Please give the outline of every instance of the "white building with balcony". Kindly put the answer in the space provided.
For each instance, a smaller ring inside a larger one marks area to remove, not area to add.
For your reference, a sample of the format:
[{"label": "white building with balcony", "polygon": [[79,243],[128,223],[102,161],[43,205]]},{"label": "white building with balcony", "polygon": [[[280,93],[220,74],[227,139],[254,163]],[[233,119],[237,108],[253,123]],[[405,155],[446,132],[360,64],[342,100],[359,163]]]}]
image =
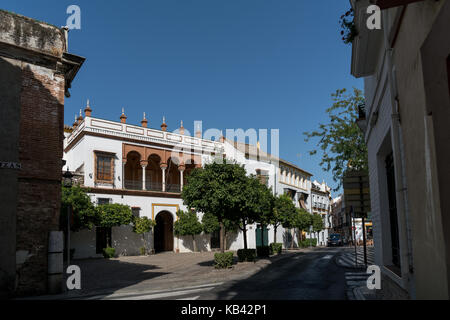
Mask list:
[{"label": "white building with balcony", "polygon": [[327,245],[328,238],[332,231],[331,232],[332,227],[331,208],[332,197],[331,196],[331,189],[324,181],[321,183],[314,181],[311,184],[311,204],[312,210],[310,211],[314,214],[318,214],[322,217],[324,228],[323,230],[319,232],[317,242],[318,240],[318,245],[325,246]]},{"label": "white building with balcony", "polygon": [[[169,132],[164,119],[160,129],[149,128],[145,114],[140,126],[126,123],[126,117],[123,110],[119,122],[96,118],[91,116],[92,111],[88,103],[85,110],[85,118],[80,114],[73,126],[65,129],[64,156],[66,164],[63,170],[69,169],[73,173],[81,186],[87,189],[88,194],[94,204],[115,203],[131,206],[134,215],[149,217],[157,222],[153,231],[146,235],[146,243],[156,252],[164,251],[187,252],[193,250],[192,237],[176,237],[173,232],[173,223],[177,220],[176,210],[187,210],[180,196],[187,177],[193,169],[211,161],[215,156],[220,155],[244,165],[248,174],[255,174],[274,191],[274,194],[289,193],[297,207],[302,207],[310,211],[311,174],[298,167],[265,152],[257,145],[234,142],[218,135],[215,140],[203,139],[200,131],[195,132],[195,136],[185,135],[183,124],[174,132]],[[118,255],[137,255],[144,244],[142,237],[133,233],[131,225],[109,228],[97,227],[93,230],[85,230],[71,234],[71,245],[74,250],[74,258],[100,257],[108,239]],[[205,251],[219,247],[219,237],[218,233],[196,236],[196,248]],[[228,235],[227,242],[227,249],[236,250],[243,247],[242,232]],[[283,247],[289,247],[292,236],[291,230],[284,230],[281,226],[277,230],[277,242],[283,243]],[[248,227],[247,238],[249,248],[256,248],[257,224]],[[264,236],[264,244],[274,242],[274,234],[272,226],[268,226]]]}]

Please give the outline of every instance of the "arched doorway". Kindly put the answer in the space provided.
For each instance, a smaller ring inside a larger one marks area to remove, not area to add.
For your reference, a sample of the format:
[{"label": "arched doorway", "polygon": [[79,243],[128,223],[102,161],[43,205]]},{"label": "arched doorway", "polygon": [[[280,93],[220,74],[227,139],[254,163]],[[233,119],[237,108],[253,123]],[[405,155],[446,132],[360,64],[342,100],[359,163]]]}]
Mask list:
[{"label": "arched doorway", "polygon": [[166,211],[161,211],[163,212],[158,213],[156,217],[156,224],[154,228],[154,236],[155,252],[169,251],[173,251],[173,244],[174,240],[173,231],[173,217],[171,213]]}]

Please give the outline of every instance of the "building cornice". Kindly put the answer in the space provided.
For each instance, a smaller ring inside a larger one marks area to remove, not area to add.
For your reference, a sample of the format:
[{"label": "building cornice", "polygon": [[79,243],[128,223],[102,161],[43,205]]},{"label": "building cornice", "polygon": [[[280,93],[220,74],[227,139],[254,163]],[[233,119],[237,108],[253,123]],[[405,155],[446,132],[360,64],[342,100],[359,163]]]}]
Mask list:
[{"label": "building cornice", "polygon": [[63,151],[67,152],[85,135],[97,136],[117,140],[154,146],[155,145],[171,149],[175,147],[180,148],[180,152],[184,149],[196,152],[204,151],[214,153],[219,153],[224,148],[222,143],[179,134],[132,125],[95,118],[86,117],[66,139],[66,145]]}]

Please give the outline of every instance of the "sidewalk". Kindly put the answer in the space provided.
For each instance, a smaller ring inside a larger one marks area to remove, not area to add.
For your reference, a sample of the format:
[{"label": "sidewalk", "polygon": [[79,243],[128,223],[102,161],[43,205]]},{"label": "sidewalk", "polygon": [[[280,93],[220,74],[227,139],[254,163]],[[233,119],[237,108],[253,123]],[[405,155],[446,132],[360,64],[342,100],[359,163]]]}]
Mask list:
[{"label": "sidewalk", "polygon": [[135,256],[104,259],[75,260],[71,263],[77,265],[81,268],[81,289],[71,291],[61,294],[36,297],[32,297],[28,299],[72,299],[92,297],[123,296],[150,291],[169,290],[186,287],[216,284],[233,280],[238,280],[249,277],[276,261],[291,258],[297,254],[315,250],[307,248],[303,249],[285,251],[280,255],[259,259],[255,262],[243,262],[237,263],[236,253],[234,254],[235,262],[232,269],[214,269],[214,252],[182,253],[163,253],[147,256]]},{"label": "sidewalk", "polygon": [[[367,279],[369,275],[366,272],[366,267],[364,263],[364,255],[362,246],[358,246],[356,249],[356,260],[355,257],[355,247],[349,247],[345,249],[347,250],[336,258],[336,264],[345,268],[353,269],[353,272],[346,272],[347,296],[349,300],[377,300],[376,291],[367,289]],[[367,246],[367,266],[374,264],[374,246]]]}]

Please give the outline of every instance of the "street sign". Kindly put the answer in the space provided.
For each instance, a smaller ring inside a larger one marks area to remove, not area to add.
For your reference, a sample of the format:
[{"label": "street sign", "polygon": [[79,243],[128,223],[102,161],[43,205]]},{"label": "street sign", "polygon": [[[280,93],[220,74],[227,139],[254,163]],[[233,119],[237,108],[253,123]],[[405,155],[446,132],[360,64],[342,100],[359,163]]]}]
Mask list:
[{"label": "street sign", "polygon": [[347,213],[353,208],[353,213],[356,218],[366,217],[367,213],[371,211],[369,182],[369,178],[367,173],[362,171],[352,171],[346,173],[343,180],[344,194],[344,200]]},{"label": "street sign", "polygon": [[[350,212],[354,218],[361,218],[362,222],[364,254],[364,262],[367,267],[366,231],[365,224],[365,219],[371,210],[370,205],[370,201],[369,178],[367,173],[362,171],[353,171],[351,172],[347,172],[344,176],[343,182],[344,192],[344,200],[347,212]],[[355,264],[357,264],[356,253],[356,243],[355,246]]]}]

